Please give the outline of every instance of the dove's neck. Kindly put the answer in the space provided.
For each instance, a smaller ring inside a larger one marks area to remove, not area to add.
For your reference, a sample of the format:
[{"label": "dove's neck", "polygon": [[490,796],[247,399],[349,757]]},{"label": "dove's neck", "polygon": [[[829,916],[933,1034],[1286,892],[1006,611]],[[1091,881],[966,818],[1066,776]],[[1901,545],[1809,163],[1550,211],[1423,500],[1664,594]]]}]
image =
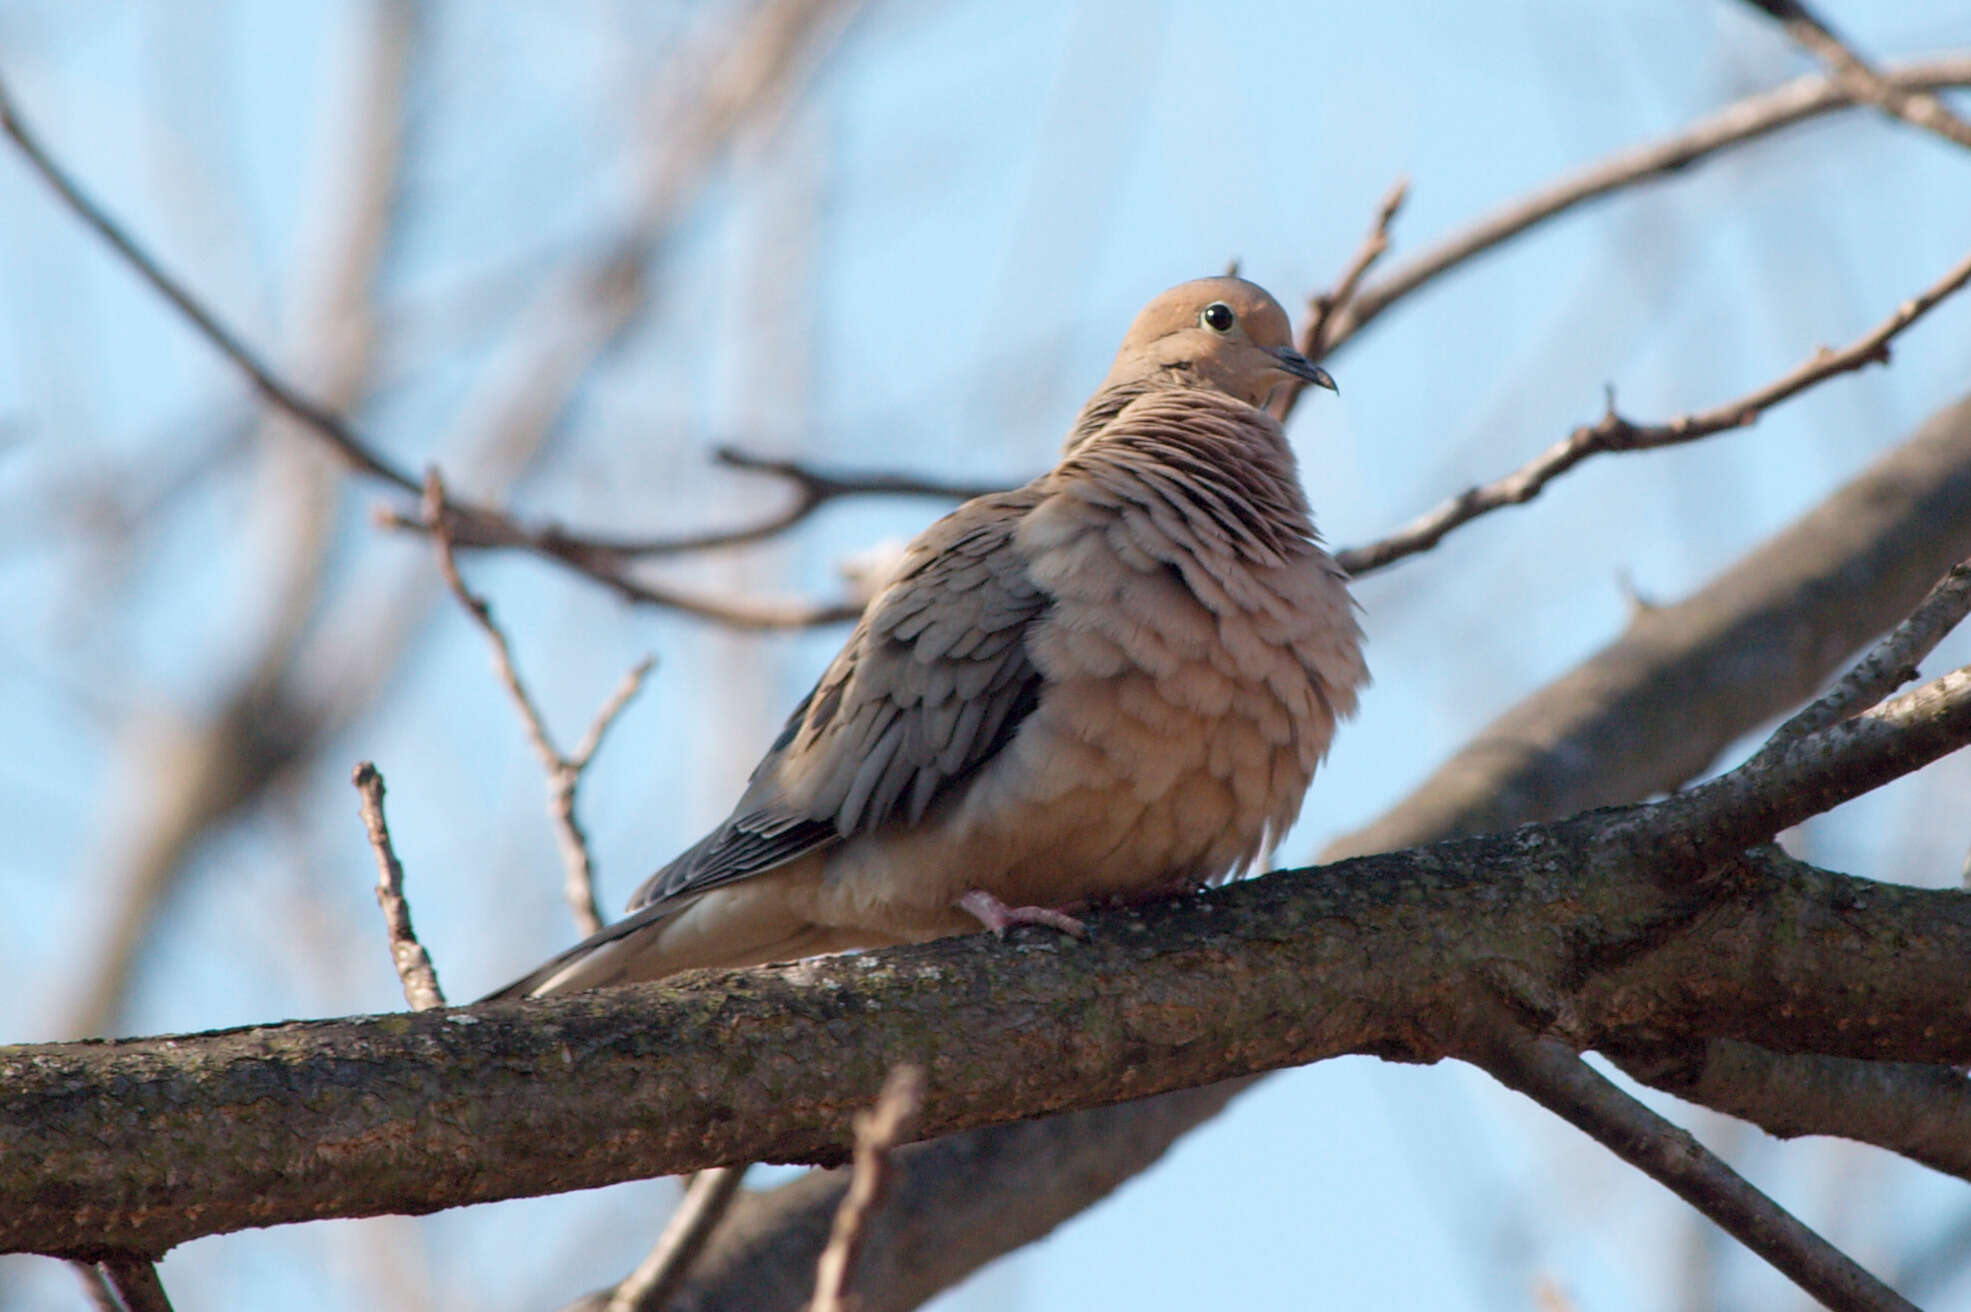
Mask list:
[{"label": "dove's neck", "polygon": [[1167,391],[1207,391],[1226,396],[1230,394],[1201,380],[1198,369],[1187,363],[1165,365],[1135,357],[1126,364],[1120,361],[1079,412],[1063,445],[1063,455],[1071,452],[1104,429],[1130,404],[1144,397]]}]

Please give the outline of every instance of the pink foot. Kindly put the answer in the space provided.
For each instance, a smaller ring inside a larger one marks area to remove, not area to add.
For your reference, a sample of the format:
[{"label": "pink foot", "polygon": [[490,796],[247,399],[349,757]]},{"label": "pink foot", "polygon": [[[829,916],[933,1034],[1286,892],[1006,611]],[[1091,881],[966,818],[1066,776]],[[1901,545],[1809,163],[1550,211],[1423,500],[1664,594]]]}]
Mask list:
[{"label": "pink foot", "polygon": [[975,917],[986,927],[1002,937],[1008,928],[1021,924],[1047,926],[1079,939],[1085,939],[1088,933],[1080,920],[1062,910],[1033,906],[1011,907],[985,890],[974,889],[963,895],[954,905]]}]

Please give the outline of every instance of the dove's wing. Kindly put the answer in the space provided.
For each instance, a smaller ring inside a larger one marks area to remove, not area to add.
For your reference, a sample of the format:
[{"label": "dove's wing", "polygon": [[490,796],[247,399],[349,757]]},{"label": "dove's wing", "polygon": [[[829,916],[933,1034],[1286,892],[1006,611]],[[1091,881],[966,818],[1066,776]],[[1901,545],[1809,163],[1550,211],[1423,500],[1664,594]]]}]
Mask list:
[{"label": "dove's wing", "polygon": [[795,711],[729,819],[645,883],[631,900],[632,911],[750,877],[895,820],[913,824],[1003,748],[1039,700],[1041,680],[1024,643],[1028,626],[1047,609],[1049,598],[1031,579],[1012,537],[1039,495],[1030,487],[969,501],[914,540],[892,581],[874,600],[841,652]]}]

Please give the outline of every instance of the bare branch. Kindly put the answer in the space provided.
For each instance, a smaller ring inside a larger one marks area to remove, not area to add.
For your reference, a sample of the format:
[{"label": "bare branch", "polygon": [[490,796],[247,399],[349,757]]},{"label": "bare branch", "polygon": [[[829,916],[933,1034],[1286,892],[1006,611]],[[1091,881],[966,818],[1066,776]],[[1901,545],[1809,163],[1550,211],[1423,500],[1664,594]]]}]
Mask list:
[{"label": "bare branch", "polygon": [[1798,0],[1745,0],[1749,4],[1774,18],[1796,42],[1827,66],[1851,97],[1962,147],[1971,148],[1971,125],[1948,109],[1935,95],[1900,88],[1876,70]]},{"label": "bare branch", "polygon": [[70,1264],[82,1286],[93,1312],[125,1312],[123,1306],[99,1264],[80,1260],[72,1260]]},{"label": "bare branch", "polygon": [[147,1258],[126,1254],[119,1254],[101,1260],[98,1265],[126,1312],[172,1312],[172,1306],[161,1283],[154,1264]]},{"label": "bare branch", "polygon": [[701,1170],[692,1177],[684,1197],[654,1247],[637,1268],[613,1288],[593,1293],[569,1305],[563,1312],[665,1312],[693,1262],[734,1199],[748,1167],[722,1166]]},{"label": "bare branch", "polygon": [[270,403],[288,412],[328,443],[351,468],[370,474],[412,494],[419,490],[416,481],[362,441],[339,414],[303,395],[234,334],[200,300],[173,277],[72,180],[23,121],[4,83],[0,78],[0,127],[34,168],[80,219],[113,247],[126,263],[192,323],[220,352],[230,359]]},{"label": "bare branch", "polygon": [[[1723,107],[1664,139],[1620,151],[1562,178],[1457,231],[1374,281],[1337,314],[1327,334],[1332,352],[1387,309],[1442,274],[1570,210],[1648,180],[1670,176],[1718,152],[1754,141],[1782,128],[1857,103],[1855,96],[1834,77],[1810,75]],[[1882,77],[1892,86],[1909,91],[1922,91],[1971,83],[1971,55],[1952,55],[1883,69]]]},{"label": "bare branch", "polygon": [[1430,548],[1452,530],[1504,506],[1521,504],[1535,498],[1552,480],[1597,453],[1645,450],[1677,445],[1754,424],[1766,410],[1830,378],[1888,360],[1889,343],[1971,279],[1971,256],[1965,257],[1928,289],[1899,306],[1885,321],[1839,351],[1822,348],[1792,371],[1733,401],[1657,424],[1637,425],[1616,413],[1612,397],[1601,421],[1581,427],[1520,468],[1492,482],[1470,488],[1380,540],[1335,554],[1343,568],[1358,576]]},{"label": "bare branch", "polygon": [[440,571],[449,590],[484,633],[491,647],[496,674],[518,711],[529,743],[547,778],[549,808],[564,866],[564,895],[579,931],[585,936],[598,932],[603,925],[594,890],[593,861],[574,807],[581,777],[609,728],[639,690],[655,659],[647,655],[630,671],[602,707],[572,755],[563,755],[553,742],[544,717],[518,673],[508,637],[492,616],[490,605],[467,587],[458,569],[444,515],[445,495],[440,476],[435,468],[427,473],[422,508],[436,548]]},{"label": "bare branch", "polygon": [[1663,800],[1638,817],[1635,841],[1689,842],[1714,855],[1768,841],[1781,831],[1911,772],[1971,742],[1971,664],[1886,701],[1854,717],[1764,748],[1736,769]]},{"label": "bare branch", "polygon": [[[598,560],[609,558],[621,563],[636,559],[700,552],[755,543],[787,531],[834,501],[861,496],[911,496],[960,501],[1003,490],[1015,481],[986,483],[932,478],[898,471],[832,471],[802,462],[758,456],[729,446],[715,448],[714,459],[731,468],[773,476],[790,484],[794,497],[786,508],[755,523],[737,528],[657,537],[641,536],[569,535],[552,526],[537,530],[544,551],[570,550]],[[511,523],[459,518],[452,526],[455,547],[494,548],[530,545],[510,534]],[[387,527],[427,532],[426,519],[382,507],[374,517]]]},{"label": "bare branch", "polygon": [[[1302,354],[1318,364],[1332,348],[1329,331],[1337,313],[1353,299],[1363,277],[1389,248],[1391,225],[1408,196],[1409,180],[1400,176],[1383,198],[1370,228],[1342,273],[1329,289],[1310,298],[1308,319],[1298,345]],[[1283,421],[1290,415],[1306,385],[1296,378],[1276,398],[1273,408],[1274,415]]]},{"label": "bare branch", "polygon": [[[687,180],[698,175],[740,122],[782,104],[787,83],[811,41],[818,46],[839,30],[855,7],[851,0],[782,0],[759,8],[717,67],[697,109],[702,118],[674,134],[680,145],[653,173],[646,205],[651,219],[584,274],[580,284],[606,310],[587,333],[589,359],[628,321],[630,307],[640,302],[635,272],[648,257]],[[341,414],[309,397],[266,362],[130,236],[64,172],[25,124],[0,81],[0,127],[68,206],[115,249],[134,270],[172,303],[210,343],[239,368],[268,402],[293,417],[351,468],[415,496],[422,491],[417,481],[362,438]],[[745,630],[777,630],[813,627],[853,620],[861,609],[850,604],[734,603],[631,577],[619,555],[595,550],[553,526],[529,528],[490,507],[449,501],[443,511],[457,542],[521,548],[568,565],[631,601],[661,606]],[[523,426],[541,428],[558,404],[537,396]],[[567,382],[569,362],[557,351],[547,370]]]},{"label": "bare branch", "polygon": [[1910,1304],[1746,1181],[1684,1130],[1660,1116],[1597,1073],[1557,1039],[1531,1037],[1502,1022],[1494,1025],[1466,1057],[1503,1083],[1548,1108],[1680,1196],[1828,1307],[1847,1312],[1917,1312]]},{"label": "bare branch", "polygon": [[352,780],[362,797],[361,813],[378,865],[377,899],[385,918],[393,963],[399,976],[408,1004],[415,1010],[422,1011],[446,1005],[429,956],[417,938],[403,891],[403,870],[390,839],[383,813],[384,781],[372,763],[365,761],[356,766]]},{"label": "bare branch", "polygon": [[924,1097],[925,1075],[921,1068],[903,1064],[891,1071],[874,1109],[856,1114],[853,1175],[819,1264],[812,1312],[855,1312],[862,1304],[849,1292],[857,1260],[871,1217],[887,1197],[893,1151],[910,1136]]},{"label": "bare branch", "polygon": [[1953,566],[1912,613],[1876,645],[1823,696],[1792,717],[1772,735],[1764,750],[1768,751],[1848,717],[1876,703],[1918,676],[1917,666],[1971,610],[1971,558]]}]

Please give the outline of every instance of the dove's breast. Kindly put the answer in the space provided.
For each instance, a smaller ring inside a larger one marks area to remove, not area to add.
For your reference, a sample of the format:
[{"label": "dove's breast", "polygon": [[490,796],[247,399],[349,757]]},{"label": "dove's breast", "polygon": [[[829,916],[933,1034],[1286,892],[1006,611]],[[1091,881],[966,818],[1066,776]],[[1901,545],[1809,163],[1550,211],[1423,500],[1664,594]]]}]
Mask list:
[{"label": "dove's breast", "polygon": [[1031,579],[1051,600],[1023,637],[1043,684],[1038,703],[1006,747],[984,765],[934,822],[831,857],[831,882],[848,895],[895,886],[881,877],[897,861],[927,873],[911,883],[912,899],[946,925],[949,903],[970,888],[982,888],[1011,905],[1058,905],[1214,881],[1247,866],[1291,823],[1339,718],[1352,712],[1364,673],[1358,629],[1341,574],[1317,544],[1294,488],[1294,522],[1275,526],[1264,543],[1217,526],[1233,510],[1180,505],[1155,482],[1070,480],[1028,514],[1014,539]]}]

